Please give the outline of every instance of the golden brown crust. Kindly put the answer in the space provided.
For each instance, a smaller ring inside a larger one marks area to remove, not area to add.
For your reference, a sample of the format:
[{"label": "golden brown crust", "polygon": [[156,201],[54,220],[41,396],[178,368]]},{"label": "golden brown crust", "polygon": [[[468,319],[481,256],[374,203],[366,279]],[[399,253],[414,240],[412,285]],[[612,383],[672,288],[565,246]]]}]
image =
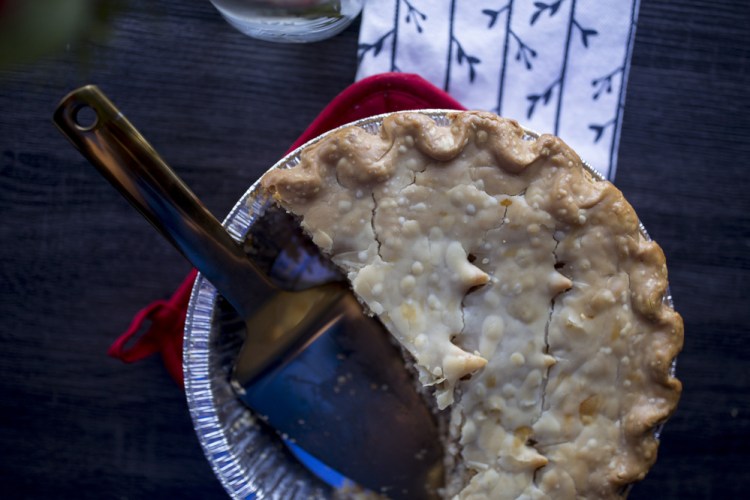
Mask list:
[{"label": "golden brown crust", "polygon": [[[683,322],[665,299],[668,278],[662,248],[642,236],[635,211],[612,183],[594,180],[575,153],[560,139],[547,135],[529,141],[519,124],[488,113],[466,112],[449,115],[450,127],[438,126],[431,117],[418,113],[398,113],[385,119],[377,136],[355,127],[342,129],[304,152],[300,164],[292,169],[269,171],[261,181],[287,209],[299,215],[317,243],[360,283],[382,277],[372,269],[403,254],[393,235],[377,239],[390,229],[374,213],[392,201],[384,195],[400,190],[418,201],[417,186],[434,194],[450,190],[453,182],[461,182],[504,204],[514,214],[533,213],[541,222],[533,224],[553,253],[542,265],[556,264],[546,295],[552,302],[548,319],[537,339],[548,354],[535,369],[542,394],[524,426],[515,428],[504,415],[498,422],[509,429],[516,454],[496,474],[529,473],[526,493],[606,497],[617,497],[623,486],[643,478],[655,460],[658,444],[653,431],[673,413],[682,388],[671,372],[672,361],[683,345]],[[453,383],[446,373],[453,366],[455,381],[473,372],[476,380],[459,385],[464,394],[462,404],[468,405],[471,383],[482,384],[495,361],[475,351],[457,349],[450,364],[415,349],[407,331],[399,338],[428,369],[427,380],[438,367],[443,390],[452,392]],[[474,492],[489,491],[487,471],[478,465],[458,466]],[[515,230],[514,222],[492,224],[491,211],[478,211],[473,222],[487,235]],[[461,294],[469,294],[470,282],[495,284],[493,270],[469,265]],[[470,443],[466,422],[471,410],[463,408],[454,439]],[[481,252],[468,243],[466,230],[445,226],[465,238],[463,255]],[[373,307],[373,297],[361,292],[363,300],[376,314],[390,314]],[[530,375],[534,361],[515,352]],[[520,317],[519,302],[507,311]],[[599,351],[578,353],[593,343]],[[592,354],[605,361],[589,362]],[[426,221],[416,216],[416,227]],[[359,264],[349,255],[360,255]]]}]

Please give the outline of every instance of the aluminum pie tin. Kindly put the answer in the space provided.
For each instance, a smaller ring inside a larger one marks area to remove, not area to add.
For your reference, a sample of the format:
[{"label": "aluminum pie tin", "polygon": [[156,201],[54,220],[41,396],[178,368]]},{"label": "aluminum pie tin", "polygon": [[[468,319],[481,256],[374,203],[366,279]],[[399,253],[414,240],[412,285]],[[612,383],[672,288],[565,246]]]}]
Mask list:
[{"label": "aluminum pie tin", "polygon": [[[209,281],[199,273],[193,287],[187,311],[183,343],[183,364],[186,398],[196,434],[211,467],[230,497],[237,499],[325,499],[334,497],[334,488],[303,465],[276,434],[237,399],[229,383],[230,372],[244,339],[244,325],[226,304]],[[266,233],[284,224],[263,224],[270,218],[279,216],[283,212],[272,202],[256,180],[239,200],[222,223],[236,242],[244,243],[254,228]],[[358,126],[373,134],[378,132],[385,117],[402,112],[395,112],[368,117],[342,126],[325,133],[292,151],[269,170],[290,168],[297,164],[303,151],[339,130],[351,126]],[[322,258],[310,254],[268,270],[292,281],[307,271],[303,267],[313,260]],[[456,110],[430,110],[414,111],[431,117],[440,126],[450,126],[450,117]],[[598,181],[607,179],[584,161],[584,168]],[[329,280],[323,264],[310,279]],[[537,139],[540,134],[524,128],[528,140]],[[270,240],[284,238],[271,234],[263,234],[261,239]],[[672,299],[668,289],[665,301],[672,307]],[[641,231],[648,240],[648,234],[641,223]],[[662,427],[654,430],[658,439]],[[673,375],[676,361],[672,364]]]}]

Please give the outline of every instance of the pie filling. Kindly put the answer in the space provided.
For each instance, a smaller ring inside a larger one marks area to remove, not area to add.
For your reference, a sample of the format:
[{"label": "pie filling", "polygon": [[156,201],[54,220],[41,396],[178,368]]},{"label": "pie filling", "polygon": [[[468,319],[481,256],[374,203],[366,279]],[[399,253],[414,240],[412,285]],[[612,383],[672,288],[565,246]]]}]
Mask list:
[{"label": "pie filling", "polygon": [[447,498],[604,498],[621,496],[624,486],[641,479],[655,460],[658,443],[653,430],[673,412],[682,388],[669,369],[682,344],[682,319],[666,302],[667,276],[664,256],[658,245],[642,236],[635,212],[612,183],[593,179],[570,147],[549,134],[530,140],[518,124],[484,112],[450,113],[447,127],[420,113],[398,113],[386,118],[376,135],[356,126],[342,129],[305,150],[297,167],[267,172],[262,181],[284,208],[297,215],[316,244],[346,273],[357,296],[412,356],[422,384],[434,393],[437,407],[450,413],[446,450],[448,481],[443,495]]}]

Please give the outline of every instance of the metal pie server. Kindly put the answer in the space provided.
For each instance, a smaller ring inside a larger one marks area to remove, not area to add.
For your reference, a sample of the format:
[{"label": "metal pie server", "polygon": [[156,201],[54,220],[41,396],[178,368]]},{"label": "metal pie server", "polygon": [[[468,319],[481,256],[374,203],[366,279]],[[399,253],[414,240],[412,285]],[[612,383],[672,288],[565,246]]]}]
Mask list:
[{"label": "metal pie server", "polygon": [[398,348],[393,345],[380,322],[364,315],[360,305],[345,285],[339,282],[321,284],[299,291],[286,291],[270,281],[249,258],[240,246],[97,87],[85,86],[65,96],[54,112],[54,122],[60,130],[120,193],[212,283],[245,321],[248,336],[234,369],[232,384],[238,396],[261,418],[313,456],[360,485],[393,498],[435,498],[443,482],[443,453],[435,418],[418,393]]}]

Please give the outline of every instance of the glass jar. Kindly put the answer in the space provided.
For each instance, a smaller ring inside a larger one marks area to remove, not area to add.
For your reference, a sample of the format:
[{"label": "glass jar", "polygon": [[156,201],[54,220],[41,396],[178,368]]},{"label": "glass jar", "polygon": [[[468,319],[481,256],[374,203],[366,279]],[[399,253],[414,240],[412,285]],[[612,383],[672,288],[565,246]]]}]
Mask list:
[{"label": "glass jar", "polygon": [[356,17],[362,9],[364,0],[210,0],[217,9],[230,24],[246,35],[260,40],[289,43],[302,43],[319,41],[333,36],[344,30]]}]

